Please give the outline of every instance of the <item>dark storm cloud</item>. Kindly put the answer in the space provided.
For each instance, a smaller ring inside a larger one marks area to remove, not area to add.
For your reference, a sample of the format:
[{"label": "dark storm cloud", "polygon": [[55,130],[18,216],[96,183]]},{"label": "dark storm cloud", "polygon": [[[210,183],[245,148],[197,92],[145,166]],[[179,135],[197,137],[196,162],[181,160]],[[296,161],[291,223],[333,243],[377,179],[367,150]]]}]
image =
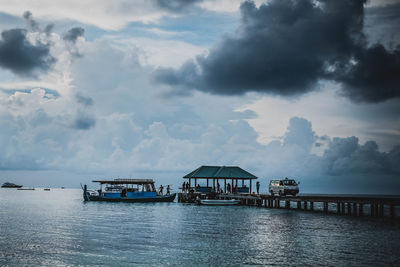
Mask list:
[{"label": "dark storm cloud", "polygon": [[83,36],[85,31],[83,28],[79,27],[75,27],[68,30],[68,31],[63,37],[64,40],[73,43],[75,43],[78,38],[79,37]]},{"label": "dark storm cloud", "polygon": [[355,173],[364,174],[396,174],[400,173],[400,169],[398,166],[398,162],[400,162],[400,146],[395,147],[388,153],[378,151],[378,146],[375,141],[367,141],[364,145],[360,145],[358,138],[353,136],[354,137],[342,138],[335,138],[331,141],[327,150],[325,150],[322,160],[322,166],[324,166],[326,172],[331,175],[338,175]]},{"label": "dark storm cloud", "polygon": [[195,3],[203,1],[201,0],[156,0],[156,4],[161,8],[171,12],[181,12],[194,5]]},{"label": "dark storm cloud", "polygon": [[74,129],[83,130],[88,130],[95,126],[96,122],[96,119],[93,117],[86,114],[80,114],[82,113],[78,114],[74,121],[73,126]]},{"label": "dark storm cloud", "polygon": [[162,68],[155,72],[155,80],[182,89],[192,88],[218,94],[241,94],[251,91],[255,91],[276,94],[285,96],[301,94],[315,89],[319,80],[333,80],[342,83],[344,94],[355,101],[377,102],[400,96],[400,63],[398,50],[390,51],[378,44],[369,48],[363,31],[364,11],[364,0],[321,1],[307,0],[273,0],[257,8],[253,2],[244,2],[241,6],[241,24],[234,35],[226,36],[213,48],[207,56],[197,56],[196,61],[187,61],[180,69]]},{"label": "dark storm cloud", "polygon": [[49,44],[45,44],[40,42],[33,44],[27,39],[27,31],[23,29],[12,29],[10,30],[6,30],[1,33],[0,48],[0,67],[10,70],[19,75],[31,75],[34,70],[48,70],[52,64],[56,61],[50,54],[50,49]]}]

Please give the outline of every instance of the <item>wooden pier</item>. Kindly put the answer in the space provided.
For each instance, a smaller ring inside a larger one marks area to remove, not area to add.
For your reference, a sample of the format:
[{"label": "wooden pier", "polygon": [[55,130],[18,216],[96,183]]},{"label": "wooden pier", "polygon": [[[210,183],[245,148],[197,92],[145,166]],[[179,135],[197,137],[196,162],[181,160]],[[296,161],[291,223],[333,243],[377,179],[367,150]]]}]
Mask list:
[{"label": "wooden pier", "polygon": [[[184,182],[181,188],[183,193],[178,193],[178,202],[183,203],[196,203],[196,199],[239,199],[241,205],[262,207],[265,208],[275,208],[299,210],[313,212],[320,212],[330,214],[372,217],[377,218],[385,218],[398,219],[400,218],[396,213],[396,208],[400,208],[400,196],[357,195],[305,195],[301,194],[296,196],[275,196],[264,194],[255,194],[252,187],[252,182],[258,177],[236,166],[202,166],[182,177],[189,182]],[[260,184],[256,181],[256,192],[258,193]],[[198,183],[202,181],[202,186]]]},{"label": "wooden pier", "polygon": [[[389,218],[393,219],[398,218],[396,214],[396,210],[400,205],[400,196],[364,196],[342,195],[310,195],[284,196],[280,197],[262,194],[258,195],[221,194],[217,194],[208,196],[215,199],[237,199],[241,200],[241,205],[262,207],[267,208],[276,208],[298,210],[314,212],[320,212],[341,215],[357,216],[362,217],[362,216],[380,218]],[[194,203],[197,197],[204,198],[205,194],[193,192],[191,193],[178,193],[178,202],[185,203]]]}]

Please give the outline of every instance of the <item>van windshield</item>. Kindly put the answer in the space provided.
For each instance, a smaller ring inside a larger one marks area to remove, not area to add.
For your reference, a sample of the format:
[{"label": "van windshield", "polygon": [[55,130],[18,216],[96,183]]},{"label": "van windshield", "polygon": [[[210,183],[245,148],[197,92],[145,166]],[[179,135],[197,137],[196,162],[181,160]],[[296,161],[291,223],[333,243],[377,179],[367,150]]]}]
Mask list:
[{"label": "van windshield", "polygon": [[283,183],[284,181],[284,185],[295,185],[296,184],[295,180],[284,180]]}]

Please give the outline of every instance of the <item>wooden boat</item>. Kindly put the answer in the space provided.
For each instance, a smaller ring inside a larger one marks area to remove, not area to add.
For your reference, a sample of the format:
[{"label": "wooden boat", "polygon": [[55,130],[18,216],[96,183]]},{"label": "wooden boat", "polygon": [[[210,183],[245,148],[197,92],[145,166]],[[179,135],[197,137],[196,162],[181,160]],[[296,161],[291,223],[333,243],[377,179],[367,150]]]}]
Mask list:
[{"label": "wooden boat", "polygon": [[46,191],[50,191],[50,188],[45,188],[42,190]]},{"label": "wooden boat", "polygon": [[[100,190],[88,190],[86,185],[84,185],[83,190],[83,197],[85,201],[97,201],[120,202],[173,202],[176,196],[176,193],[163,195],[163,194],[156,192],[154,181],[151,179],[116,179],[112,180],[94,180],[93,182],[100,183]],[[102,189],[102,185],[106,185],[105,190]]]},{"label": "wooden boat", "polygon": [[234,199],[227,200],[219,199],[199,199],[198,202],[198,204],[203,205],[238,205],[240,202],[240,200]]},{"label": "wooden boat", "polygon": [[18,185],[13,183],[6,182],[4,183],[3,183],[1,187],[4,188],[19,188],[23,187],[22,185]]},{"label": "wooden boat", "polygon": [[35,188],[19,188],[16,190],[35,190]]}]

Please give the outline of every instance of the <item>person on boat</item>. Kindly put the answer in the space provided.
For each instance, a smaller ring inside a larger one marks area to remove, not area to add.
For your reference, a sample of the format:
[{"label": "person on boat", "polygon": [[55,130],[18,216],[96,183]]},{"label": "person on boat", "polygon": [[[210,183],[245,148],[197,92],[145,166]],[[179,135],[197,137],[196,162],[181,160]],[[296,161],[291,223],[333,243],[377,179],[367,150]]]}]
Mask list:
[{"label": "person on boat", "polygon": [[231,186],[229,182],[227,185],[227,193],[231,193]]},{"label": "person on boat", "polygon": [[167,185],[167,189],[165,190],[167,190],[166,194],[169,195],[170,195],[170,185]]},{"label": "person on boat", "polygon": [[163,188],[165,188],[161,185],[160,184],[159,190],[159,194],[162,195],[163,195]]},{"label": "person on boat", "polygon": [[217,184],[217,192],[220,192],[220,185],[218,181]]},{"label": "person on boat", "polygon": [[256,184],[257,195],[259,195],[260,183],[261,182],[257,181]]}]

